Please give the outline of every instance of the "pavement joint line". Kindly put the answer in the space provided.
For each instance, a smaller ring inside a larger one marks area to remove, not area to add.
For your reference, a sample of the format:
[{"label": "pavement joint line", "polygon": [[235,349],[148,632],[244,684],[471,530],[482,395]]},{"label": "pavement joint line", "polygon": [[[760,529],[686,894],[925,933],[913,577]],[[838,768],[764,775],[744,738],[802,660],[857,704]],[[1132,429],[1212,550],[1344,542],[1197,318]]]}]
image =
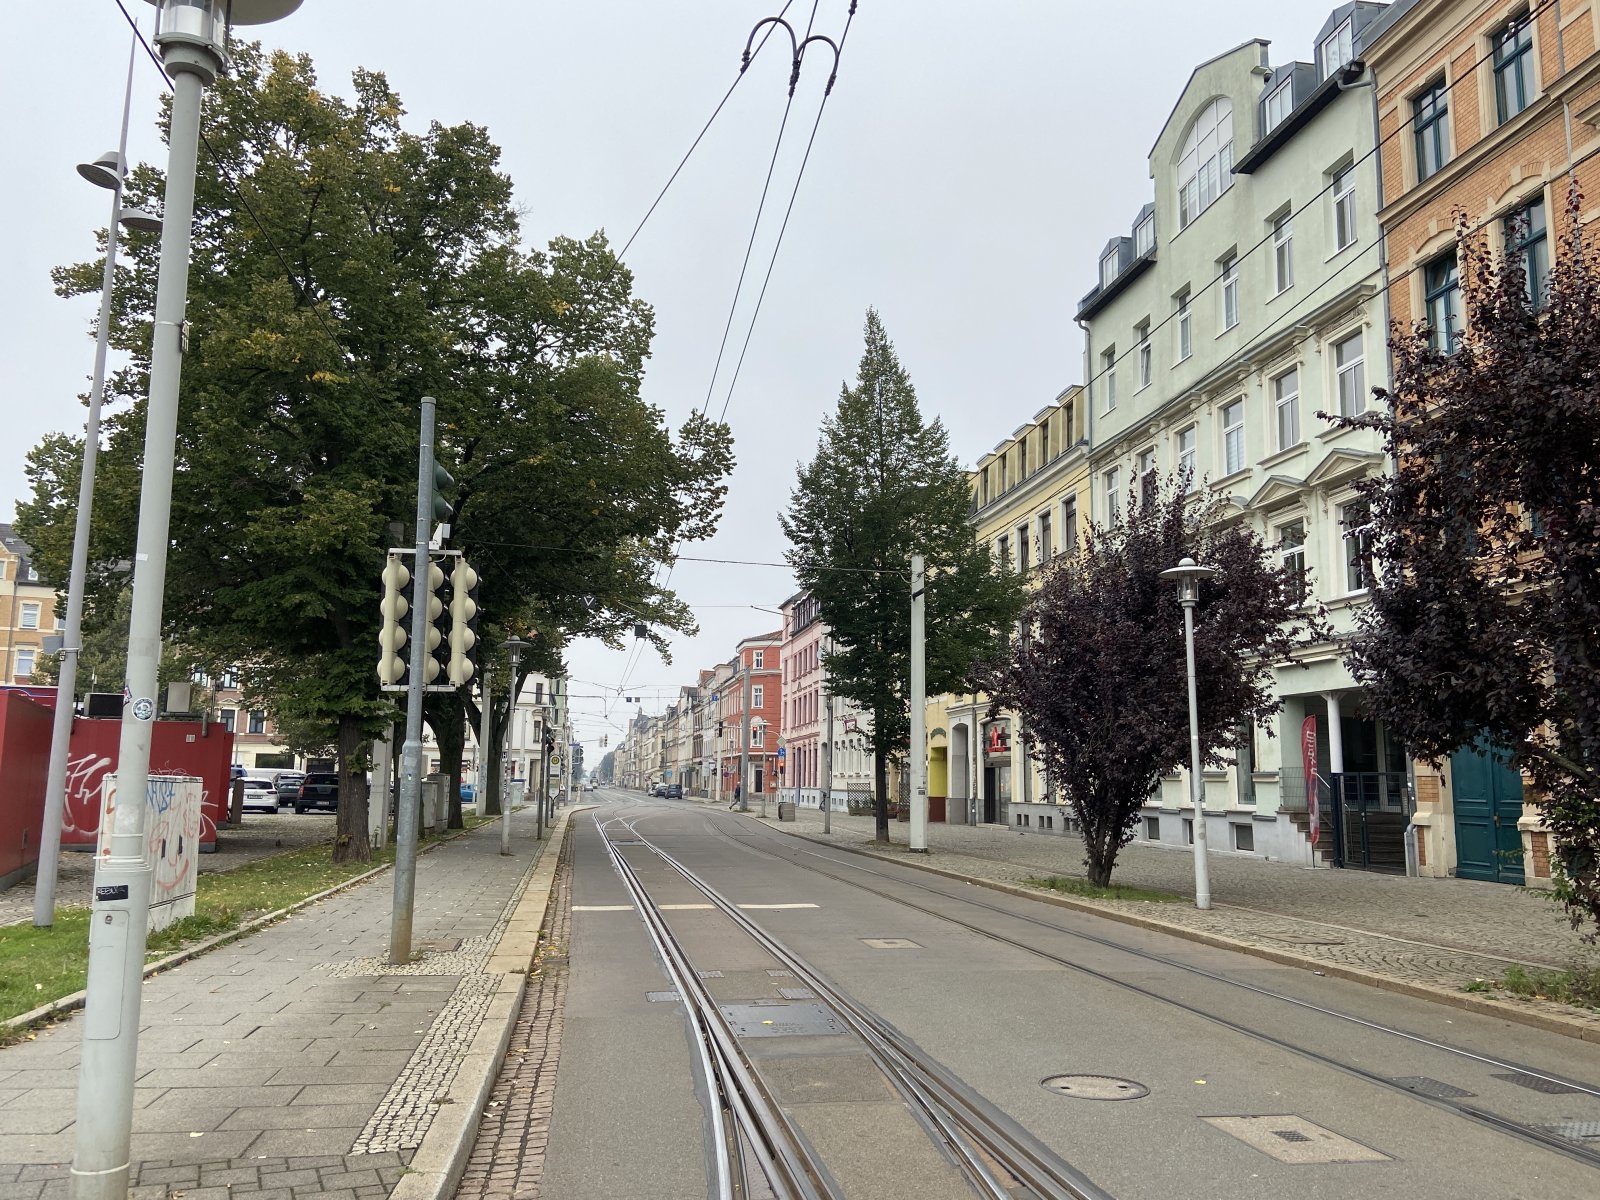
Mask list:
[{"label": "pavement joint line", "polygon": [[1600,1021],[1559,1013],[1539,1011],[1476,994],[1402,980],[1387,975],[1257,945],[1064,896],[940,868],[914,858],[906,859],[860,847],[850,846],[779,826],[768,826],[785,835],[863,857],[894,864],[998,892],[1080,912],[1219,949],[1230,950],[1291,967],[1297,967],[1382,990],[1520,1024],[1581,1040],[1600,1043]]},{"label": "pavement joint line", "polygon": [[797,903],[740,903],[735,906],[743,910],[779,910],[816,909],[820,907],[817,903],[799,902]]}]

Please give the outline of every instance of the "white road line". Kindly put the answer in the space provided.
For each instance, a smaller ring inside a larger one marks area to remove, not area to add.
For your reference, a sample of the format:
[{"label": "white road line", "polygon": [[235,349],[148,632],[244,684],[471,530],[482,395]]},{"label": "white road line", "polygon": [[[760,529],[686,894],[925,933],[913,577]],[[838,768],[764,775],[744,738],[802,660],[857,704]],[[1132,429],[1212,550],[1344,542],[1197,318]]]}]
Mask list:
[{"label": "white road line", "polygon": [[748,910],[778,910],[801,909],[817,909],[819,905],[812,903],[745,903],[736,905],[738,908]]}]

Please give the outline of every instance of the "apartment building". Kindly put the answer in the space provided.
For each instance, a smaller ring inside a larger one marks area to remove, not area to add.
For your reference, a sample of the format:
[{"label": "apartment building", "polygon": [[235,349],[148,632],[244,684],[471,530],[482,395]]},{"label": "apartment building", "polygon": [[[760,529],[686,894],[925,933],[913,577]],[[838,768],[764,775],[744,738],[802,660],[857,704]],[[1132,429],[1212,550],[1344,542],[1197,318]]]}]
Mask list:
[{"label": "apartment building", "polygon": [[784,616],[783,642],[780,650],[782,685],[780,734],[786,753],[782,782],[784,796],[803,806],[821,808],[825,794],[836,812],[846,810],[852,792],[861,793],[870,787],[871,772],[870,759],[863,751],[871,728],[870,717],[842,697],[833,697],[833,746],[831,779],[824,779],[824,744],[830,700],[825,656],[828,650],[828,633],[815,598],[801,591],[780,606]]},{"label": "apartment building", "polygon": [[39,657],[46,652],[45,638],[59,634],[55,613],[57,593],[41,581],[33,565],[31,550],[9,524],[0,523],[0,625],[4,630],[4,657],[0,661],[0,682],[9,685],[31,685]]},{"label": "apartment building", "polygon": [[[783,638],[780,630],[742,639],[725,670],[720,668],[715,710],[722,732],[717,741],[719,795],[731,799],[734,786],[739,780],[742,747],[747,753],[748,774],[744,782],[745,794],[754,797],[776,792],[782,689],[780,653]],[[747,693],[749,709],[749,740],[746,748],[740,743]]]}]

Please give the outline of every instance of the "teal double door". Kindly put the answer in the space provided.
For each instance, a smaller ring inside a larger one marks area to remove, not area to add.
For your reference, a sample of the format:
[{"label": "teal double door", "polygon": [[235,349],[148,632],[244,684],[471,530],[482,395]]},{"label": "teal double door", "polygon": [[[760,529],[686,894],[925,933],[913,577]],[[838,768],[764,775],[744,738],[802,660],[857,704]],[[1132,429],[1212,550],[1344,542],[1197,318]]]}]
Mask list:
[{"label": "teal double door", "polygon": [[1465,878],[1521,885],[1524,880],[1522,845],[1518,822],[1522,814],[1523,797],[1521,775],[1512,767],[1505,751],[1482,739],[1452,754],[1452,791],[1457,851],[1457,876]]}]

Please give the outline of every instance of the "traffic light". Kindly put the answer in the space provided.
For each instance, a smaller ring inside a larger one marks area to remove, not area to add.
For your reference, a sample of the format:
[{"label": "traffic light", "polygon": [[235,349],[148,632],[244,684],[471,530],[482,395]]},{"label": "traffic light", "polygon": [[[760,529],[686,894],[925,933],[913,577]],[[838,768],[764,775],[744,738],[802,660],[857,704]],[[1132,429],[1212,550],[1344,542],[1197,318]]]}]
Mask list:
[{"label": "traffic light", "polygon": [[409,639],[405,621],[411,609],[408,596],[411,573],[399,551],[390,551],[382,575],[384,589],[381,603],[382,623],[379,640],[381,650],[378,671],[380,683],[386,687],[404,686],[408,676],[408,657],[403,653]]},{"label": "traffic light", "polygon": [[474,568],[462,558],[457,560],[451,579],[451,617],[449,635],[449,683],[458,686],[466,685],[473,677],[476,671],[478,610],[477,597],[479,578]]},{"label": "traffic light", "polygon": [[450,530],[450,520],[453,510],[453,502],[443,493],[456,482],[452,475],[435,459],[433,469],[433,484],[431,498],[432,512],[434,520],[441,528],[441,537],[448,538]]},{"label": "traffic light", "polygon": [[427,647],[429,659],[426,669],[425,683],[430,687],[443,690],[448,688],[451,653],[450,637],[452,614],[452,577],[445,569],[449,560],[440,561],[430,558],[429,576],[432,587],[429,610],[430,625]]}]

